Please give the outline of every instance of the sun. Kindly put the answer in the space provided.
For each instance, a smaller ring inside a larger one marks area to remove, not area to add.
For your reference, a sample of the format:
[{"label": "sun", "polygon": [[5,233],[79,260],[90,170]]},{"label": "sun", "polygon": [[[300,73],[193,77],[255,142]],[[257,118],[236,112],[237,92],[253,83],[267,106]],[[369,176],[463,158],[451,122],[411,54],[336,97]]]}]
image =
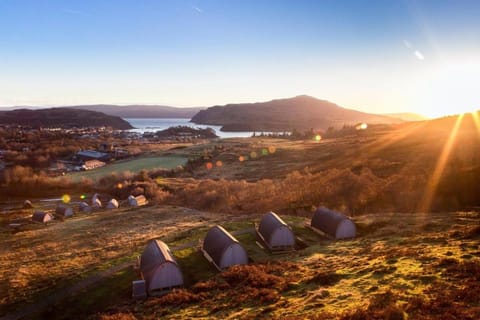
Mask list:
[{"label": "sun", "polygon": [[429,77],[418,87],[416,95],[416,111],[431,118],[435,118],[450,115],[462,114],[472,112],[480,109],[480,96],[478,93],[478,85],[480,82],[480,63],[465,62],[467,63],[453,63],[442,65],[435,69]]}]

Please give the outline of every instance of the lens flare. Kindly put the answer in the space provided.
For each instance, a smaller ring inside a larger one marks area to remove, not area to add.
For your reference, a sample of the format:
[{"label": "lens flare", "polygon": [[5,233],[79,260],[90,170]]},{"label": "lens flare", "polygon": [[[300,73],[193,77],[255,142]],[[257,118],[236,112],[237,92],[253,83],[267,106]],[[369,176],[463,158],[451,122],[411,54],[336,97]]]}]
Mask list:
[{"label": "lens flare", "polygon": [[265,156],[269,154],[268,150],[265,148],[264,149],[263,148],[261,152],[263,157],[264,156]]},{"label": "lens flare", "polygon": [[210,162],[209,161],[206,165],[206,167],[209,171],[210,170],[213,168],[213,164]]},{"label": "lens flare", "polygon": [[81,194],[83,195],[80,195],[80,199],[83,199],[81,200],[86,199],[86,195],[85,194]]},{"label": "lens flare", "polygon": [[250,154],[250,158],[255,159],[257,157],[257,153],[254,151],[253,150]]},{"label": "lens flare", "polygon": [[71,197],[67,194],[66,194],[62,196],[62,202],[65,203],[69,203],[71,199]]},{"label": "lens flare", "polygon": [[217,168],[218,167],[221,167],[223,165],[222,161],[218,160],[216,163]]},{"label": "lens flare", "polygon": [[369,126],[365,123],[360,123],[362,124],[359,124],[356,126],[356,130],[366,130],[368,127]]},{"label": "lens flare", "polygon": [[319,142],[319,140],[320,142],[322,138],[321,135],[317,134],[315,137],[315,141]]},{"label": "lens flare", "polygon": [[276,152],[276,147],[272,146],[271,145],[268,149],[269,153],[272,154]]},{"label": "lens flare", "polygon": [[463,120],[464,114],[458,116],[454,125],[437,161],[435,168],[429,180],[421,202],[419,208],[419,212],[426,212],[430,210],[434,198],[436,194],[439,183],[443,174],[451,153],[454,147],[459,129]]},{"label": "lens flare", "polygon": [[121,183],[117,183],[116,186],[117,189],[122,189],[123,188],[123,184]]},{"label": "lens flare", "polygon": [[245,157],[243,156],[239,156],[238,160],[241,162],[245,161]]}]

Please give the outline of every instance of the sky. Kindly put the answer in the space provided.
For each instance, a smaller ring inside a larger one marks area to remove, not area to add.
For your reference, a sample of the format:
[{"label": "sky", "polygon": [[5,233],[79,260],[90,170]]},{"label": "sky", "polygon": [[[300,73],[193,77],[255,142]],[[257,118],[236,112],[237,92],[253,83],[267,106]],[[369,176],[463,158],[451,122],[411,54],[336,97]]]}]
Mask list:
[{"label": "sky", "polygon": [[414,112],[433,117],[480,109],[480,1],[444,0],[407,1],[269,0],[216,1],[190,0],[49,0],[0,0],[0,106],[50,106],[105,103],[120,104],[157,104],[183,107],[192,106],[209,106],[230,103],[265,101],[305,94],[331,101],[347,108],[376,113]]}]

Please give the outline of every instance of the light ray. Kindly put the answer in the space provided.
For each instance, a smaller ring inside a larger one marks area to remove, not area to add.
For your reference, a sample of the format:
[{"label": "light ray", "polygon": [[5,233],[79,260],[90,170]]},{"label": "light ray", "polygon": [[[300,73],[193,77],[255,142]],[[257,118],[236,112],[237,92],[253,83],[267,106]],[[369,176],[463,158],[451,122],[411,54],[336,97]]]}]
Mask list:
[{"label": "light ray", "polygon": [[427,212],[430,208],[442,175],[444,171],[446,165],[448,161],[452,150],[461,124],[464,116],[464,113],[458,116],[456,121],[451,131],[447,141],[444,146],[436,165],[433,173],[430,178],[428,182],[421,203],[420,201],[419,212]]},{"label": "light ray", "polygon": [[397,142],[406,138],[417,131],[425,126],[427,122],[421,122],[419,123],[413,124],[406,128],[398,129],[391,133],[384,136],[376,140],[370,144],[365,147],[367,148],[372,148],[369,150],[372,154],[378,152]]},{"label": "light ray", "polygon": [[477,111],[475,111],[471,113],[476,127],[479,134],[480,136],[480,118],[478,113],[480,112]]}]

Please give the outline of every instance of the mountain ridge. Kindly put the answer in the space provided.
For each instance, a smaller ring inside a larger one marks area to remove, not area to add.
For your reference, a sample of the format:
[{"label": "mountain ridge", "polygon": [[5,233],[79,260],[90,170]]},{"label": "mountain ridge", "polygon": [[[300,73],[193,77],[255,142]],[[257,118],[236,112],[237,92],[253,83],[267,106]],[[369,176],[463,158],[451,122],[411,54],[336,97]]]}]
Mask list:
[{"label": "mountain ridge", "polygon": [[119,117],[109,115],[99,112],[87,110],[70,108],[60,108],[36,109],[37,110],[24,109],[18,109],[7,111],[0,111],[0,124],[19,125],[28,126],[36,128],[43,127],[60,127],[64,128],[83,127],[111,127],[114,129],[122,130],[133,129],[133,127],[126,121]]},{"label": "mountain ridge", "polygon": [[206,108],[207,107],[185,107],[185,108],[161,105],[155,105],[133,104],[127,105],[105,104],[86,104],[84,105],[73,105],[49,107],[39,106],[25,106],[1,107],[0,111],[11,111],[21,109],[39,110],[55,108],[69,108],[87,110],[101,112],[110,115],[125,118],[192,118],[197,112]]},{"label": "mountain ridge", "polygon": [[382,123],[400,123],[404,121],[386,116],[367,113],[342,107],[334,103],[305,95],[301,95],[292,98],[280,99],[276,99],[265,102],[219,105],[200,111],[190,120],[194,123],[209,125],[222,125],[224,130],[235,131],[253,130],[256,131],[281,131],[285,130],[289,131],[294,129],[301,130],[316,129],[325,130],[329,127],[339,127],[345,125],[352,125],[360,122],[364,122],[373,124]]}]

